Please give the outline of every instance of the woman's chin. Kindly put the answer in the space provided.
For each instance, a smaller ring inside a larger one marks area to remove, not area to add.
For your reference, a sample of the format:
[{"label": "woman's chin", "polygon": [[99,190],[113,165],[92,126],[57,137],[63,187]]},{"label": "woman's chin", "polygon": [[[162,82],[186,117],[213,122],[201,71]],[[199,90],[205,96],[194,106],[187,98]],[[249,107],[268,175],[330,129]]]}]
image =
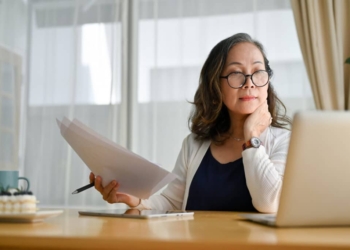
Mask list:
[{"label": "woman's chin", "polygon": [[254,108],[241,109],[239,113],[242,115],[249,115],[253,113],[257,108],[258,107],[254,107]]},{"label": "woman's chin", "polygon": [[238,118],[239,117],[246,117],[253,113],[255,111],[247,110],[249,111],[244,111],[240,110],[239,112],[231,112],[232,115]]},{"label": "woman's chin", "polygon": [[237,115],[243,116],[247,116],[253,113],[259,106],[260,105],[239,105],[241,106],[230,109],[228,106],[230,113]]}]

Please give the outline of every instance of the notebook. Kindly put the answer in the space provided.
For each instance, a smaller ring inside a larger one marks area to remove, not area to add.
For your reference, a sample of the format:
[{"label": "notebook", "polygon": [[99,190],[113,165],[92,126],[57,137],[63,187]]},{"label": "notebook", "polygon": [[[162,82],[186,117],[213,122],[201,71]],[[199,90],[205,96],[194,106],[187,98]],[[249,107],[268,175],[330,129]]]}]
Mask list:
[{"label": "notebook", "polygon": [[282,187],[279,206],[277,214],[242,214],[242,217],[252,221],[278,227],[321,226],[350,226],[350,112],[342,111],[305,111],[297,113],[294,117],[291,136]]},{"label": "notebook", "polygon": [[80,215],[101,216],[113,217],[130,218],[145,219],[167,217],[174,217],[193,216],[195,212],[190,212],[182,210],[170,210],[166,211],[154,210],[148,210],[128,209],[109,209],[105,210],[99,210],[83,211],[79,211]]}]

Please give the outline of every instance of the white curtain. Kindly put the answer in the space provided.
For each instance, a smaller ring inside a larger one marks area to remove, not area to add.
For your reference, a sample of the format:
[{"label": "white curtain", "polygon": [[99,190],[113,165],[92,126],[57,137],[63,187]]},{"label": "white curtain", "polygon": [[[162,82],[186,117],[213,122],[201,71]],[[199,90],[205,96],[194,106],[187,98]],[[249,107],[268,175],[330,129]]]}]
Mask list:
[{"label": "white curtain", "polygon": [[23,77],[25,70],[26,36],[26,26],[27,10],[25,2],[18,0],[12,1],[0,1],[0,170],[18,170],[19,160],[20,123],[21,109],[21,91],[23,91]]},{"label": "white curtain", "polygon": [[287,107],[288,113],[291,117],[295,111],[303,109],[314,109],[313,99],[299,45],[291,7],[289,0],[276,1],[270,0],[235,0],[158,0],[151,1],[139,0],[138,63],[138,118],[141,122],[137,129],[139,143],[134,143],[135,150],[170,170],[172,169],[183,139],[189,133],[187,121],[192,106],[186,101],[192,101],[198,83],[200,70],[211,49],[221,40],[239,32],[244,32],[249,34],[264,45],[274,73],[272,82],[279,96]]},{"label": "white curtain", "polygon": [[[73,190],[88,183],[89,170],[61,137],[55,121],[55,117],[77,118],[106,137],[129,148],[133,151],[169,170],[173,167],[183,139],[189,132],[187,121],[191,108],[190,103],[198,84],[200,70],[211,48],[219,41],[238,32],[246,32],[264,44],[275,75],[272,81],[279,95],[286,105],[291,116],[296,110],[314,108],[313,101],[299,46],[292,13],[289,1],[257,0],[66,0],[34,0],[30,1],[14,0],[28,10],[28,18],[23,20],[22,25],[28,29],[22,52],[23,62],[29,62],[23,75],[22,116],[19,156],[21,173],[31,180],[33,192],[37,195],[41,206],[107,206],[100,196],[93,188],[77,195],[70,195]],[[4,34],[13,27],[2,24],[0,31]]]},{"label": "white curtain", "polygon": [[38,1],[32,0],[29,6],[29,12],[31,16],[28,35],[29,50],[27,54],[29,62],[28,69],[28,89],[27,93],[25,150],[23,170],[25,176],[31,180],[34,192],[40,201],[42,206],[106,206],[100,194],[93,189],[88,190],[78,195],[71,195],[72,191],[88,183],[89,170],[77,155],[68,145],[60,135],[55,119],[65,116],[71,119],[76,118],[109,139],[125,144],[121,130],[123,126],[122,111],[121,81],[122,77],[122,12],[124,1],[88,1],[82,0]]}]

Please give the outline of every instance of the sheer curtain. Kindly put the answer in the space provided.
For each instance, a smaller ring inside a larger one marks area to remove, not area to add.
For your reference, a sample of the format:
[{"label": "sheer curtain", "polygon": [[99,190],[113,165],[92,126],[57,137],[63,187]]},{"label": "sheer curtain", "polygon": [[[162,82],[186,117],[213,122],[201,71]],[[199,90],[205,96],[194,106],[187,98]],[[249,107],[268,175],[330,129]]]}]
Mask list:
[{"label": "sheer curtain", "polygon": [[252,0],[243,1],[211,0],[152,0],[138,0],[139,10],[137,19],[139,24],[138,37],[139,41],[138,52],[138,119],[143,122],[136,128],[139,140],[133,144],[134,150],[170,170],[172,169],[181,146],[182,141],[189,132],[187,121],[191,108],[188,101],[192,101],[198,83],[200,70],[207,56],[214,45],[223,39],[239,32],[249,33],[252,37],[263,43],[275,74],[272,82],[279,96],[287,107],[288,115],[292,116],[295,111],[302,109],[314,109],[313,99],[299,45],[291,7],[288,0],[278,1],[266,0],[262,1]]},{"label": "sheer curtain", "polygon": [[109,139],[125,144],[125,140],[122,132],[123,124],[123,99],[121,95],[122,83],[122,17],[123,1],[47,0],[33,0],[28,3],[30,18],[28,37],[28,84],[26,112],[26,129],[25,152],[23,168],[25,174],[33,183],[33,190],[40,200],[42,206],[106,206],[101,197],[93,188],[75,196],[70,195],[73,190],[88,183],[89,170],[78,156],[68,145],[60,135],[55,119],[65,116],[71,119],[76,118]]},{"label": "sheer curtain", "polygon": [[[60,135],[55,119],[64,116],[78,119],[106,137],[124,146],[169,170],[173,167],[183,139],[189,132],[187,121],[191,108],[190,103],[198,84],[200,70],[209,52],[217,42],[237,32],[246,32],[264,44],[275,75],[272,81],[279,95],[287,106],[289,115],[300,109],[314,108],[313,101],[299,46],[289,1],[227,0],[16,0],[0,2],[0,45],[22,60],[20,87],[22,95],[16,106],[21,105],[21,111],[12,112],[21,117],[19,133],[19,149],[12,148],[13,155],[19,155],[19,163],[13,165],[32,181],[32,190],[40,201],[40,206],[90,206],[101,207],[107,205],[93,188],[75,196],[70,195],[72,191],[88,182],[88,169]],[[0,136],[1,152],[8,156],[8,143]],[[0,124],[9,122],[10,118],[1,116]]]},{"label": "sheer curtain", "polygon": [[0,170],[19,170],[19,158],[18,156],[20,151],[19,146],[20,135],[21,91],[23,91],[23,76],[25,72],[26,37],[26,19],[27,13],[26,4],[20,0],[12,1],[0,1]]}]

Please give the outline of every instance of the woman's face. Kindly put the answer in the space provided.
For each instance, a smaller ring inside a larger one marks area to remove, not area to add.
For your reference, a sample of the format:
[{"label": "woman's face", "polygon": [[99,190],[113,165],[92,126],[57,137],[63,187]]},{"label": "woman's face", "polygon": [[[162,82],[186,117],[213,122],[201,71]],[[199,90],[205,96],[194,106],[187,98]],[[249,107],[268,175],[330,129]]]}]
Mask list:
[{"label": "woman's face", "polygon": [[[236,89],[230,87],[226,79],[222,78],[220,83],[223,96],[223,102],[227,107],[231,116],[234,115],[247,115],[253,113],[259,105],[266,101],[267,95],[268,83],[263,87],[256,87],[252,82],[250,77],[247,77],[245,85],[242,88]],[[264,58],[259,49],[253,44],[245,42],[244,43],[240,43],[231,48],[227,56],[226,63],[220,76],[226,76],[233,72],[241,72],[245,75],[250,75],[259,70],[265,70]]]}]

